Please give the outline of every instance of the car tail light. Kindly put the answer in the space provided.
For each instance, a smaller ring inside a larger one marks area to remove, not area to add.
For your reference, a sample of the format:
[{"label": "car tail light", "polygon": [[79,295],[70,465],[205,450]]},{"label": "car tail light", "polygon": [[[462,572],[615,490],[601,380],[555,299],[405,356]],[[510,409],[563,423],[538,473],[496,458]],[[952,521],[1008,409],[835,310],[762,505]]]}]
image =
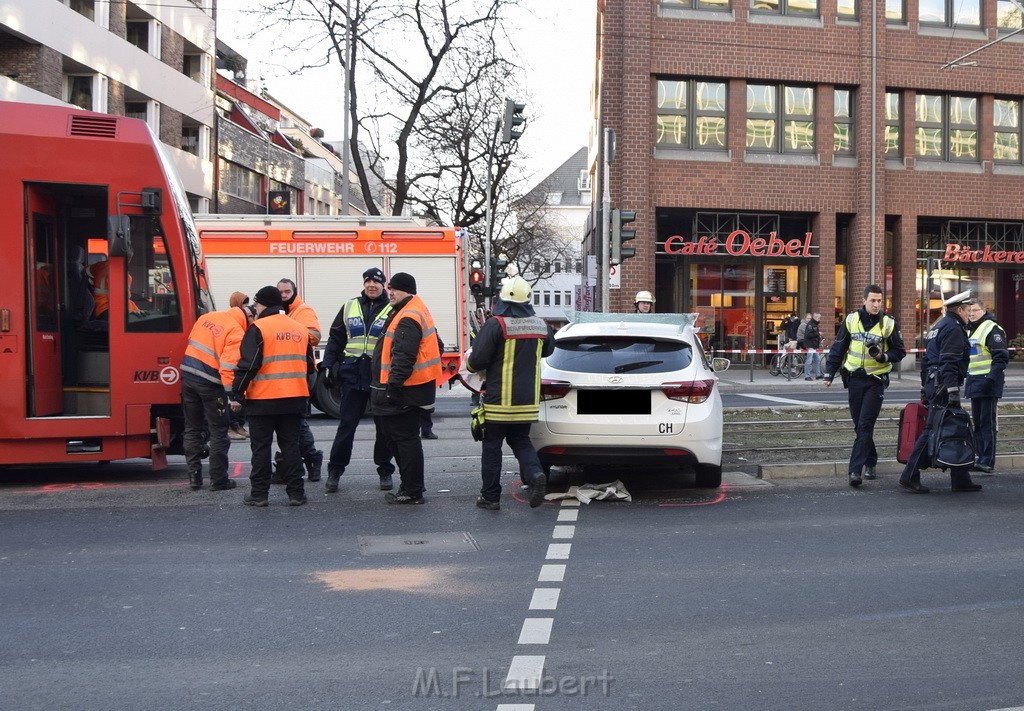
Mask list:
[{"label": "car tail light", "polygon": [[571,389],[571,384],[565,381],[551,380],[542,380],[541,385],[541,399],[542,401],[559,399],[565,397]]},{"label": "car tail light", "polygon": [[689,382],[675,382],[663,383],[661,388],[666,397],[673,400],[697,404],[705,402],[711,395],[714,389],[715,379],[697,380]]}]

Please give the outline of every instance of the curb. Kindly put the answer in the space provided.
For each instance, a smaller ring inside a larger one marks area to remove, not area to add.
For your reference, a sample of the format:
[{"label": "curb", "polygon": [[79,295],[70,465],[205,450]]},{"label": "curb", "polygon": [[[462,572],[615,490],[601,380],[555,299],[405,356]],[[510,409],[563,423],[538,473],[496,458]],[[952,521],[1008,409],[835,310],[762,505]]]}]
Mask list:
[{"label": "curb", "polygon": [[[848,475],[847,469],[848,461],[799,464],[782,464],[758,465],[758,478],[768,480],[833,477],[840,477],[845,479]],[[1010,454],[996,456],[996,472],[1024,469],[1024,454]],[[879,460],[876,469],[879,476],[897,476],[902,473],[903,465],[893,459]]]}]

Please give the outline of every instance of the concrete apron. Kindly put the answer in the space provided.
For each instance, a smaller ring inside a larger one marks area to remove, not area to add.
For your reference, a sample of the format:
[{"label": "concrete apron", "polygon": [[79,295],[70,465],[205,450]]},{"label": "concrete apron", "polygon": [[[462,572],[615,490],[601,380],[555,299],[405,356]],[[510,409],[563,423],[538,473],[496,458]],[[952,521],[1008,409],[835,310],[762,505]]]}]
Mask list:
[{"label": "concrete apron", "polygon": [[[848,475],[847,467],[848,460],[837,462],[825,462],[801,464],[771,464],[758,466],[758,478],[769,480],[804,478],[840,477],[846,479]],[[1024,454],[997,455],[995,465],[995,474],[1024,469]],[[893,459],[879,461],[875,469],[879,476],[897,476],[902,473],[904,465]],[[986,476],[982,473],[972,472],[972,476]],[[939,472],[938,468],[924,471]]]}]

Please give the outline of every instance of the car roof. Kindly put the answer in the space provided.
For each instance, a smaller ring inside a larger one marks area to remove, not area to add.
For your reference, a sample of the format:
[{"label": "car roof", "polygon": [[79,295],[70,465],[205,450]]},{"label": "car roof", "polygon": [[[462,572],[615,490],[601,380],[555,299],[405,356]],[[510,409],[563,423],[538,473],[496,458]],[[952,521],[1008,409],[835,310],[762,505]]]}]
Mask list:
[{"label": "car roof", "polygon": [[692,325],[679,323],[662,323],[630,321],[611,321],[596,323],[571,323],[559,329],[555,335],[556,339],[571,338],[575,339],[599,336],[612,336],[623,337],[634,336],[673,340],[679,340],[690,341],[694,339]]}]

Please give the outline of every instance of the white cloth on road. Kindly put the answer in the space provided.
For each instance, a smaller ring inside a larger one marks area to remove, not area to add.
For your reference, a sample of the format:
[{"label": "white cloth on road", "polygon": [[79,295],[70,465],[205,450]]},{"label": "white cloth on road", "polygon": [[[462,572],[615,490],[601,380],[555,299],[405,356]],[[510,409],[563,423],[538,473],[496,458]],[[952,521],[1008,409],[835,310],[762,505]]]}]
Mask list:
[{"label": "white cloth on road", "polygon": [[572,486],[565,492],[548,493],[544,499],[552,501],[567,499],[577,499],[584,504],[589,504],[592,500],[621,501],[631,502],[632,498],[620,480],[602,484],[592,484],[588,483],[581,486]]}]

